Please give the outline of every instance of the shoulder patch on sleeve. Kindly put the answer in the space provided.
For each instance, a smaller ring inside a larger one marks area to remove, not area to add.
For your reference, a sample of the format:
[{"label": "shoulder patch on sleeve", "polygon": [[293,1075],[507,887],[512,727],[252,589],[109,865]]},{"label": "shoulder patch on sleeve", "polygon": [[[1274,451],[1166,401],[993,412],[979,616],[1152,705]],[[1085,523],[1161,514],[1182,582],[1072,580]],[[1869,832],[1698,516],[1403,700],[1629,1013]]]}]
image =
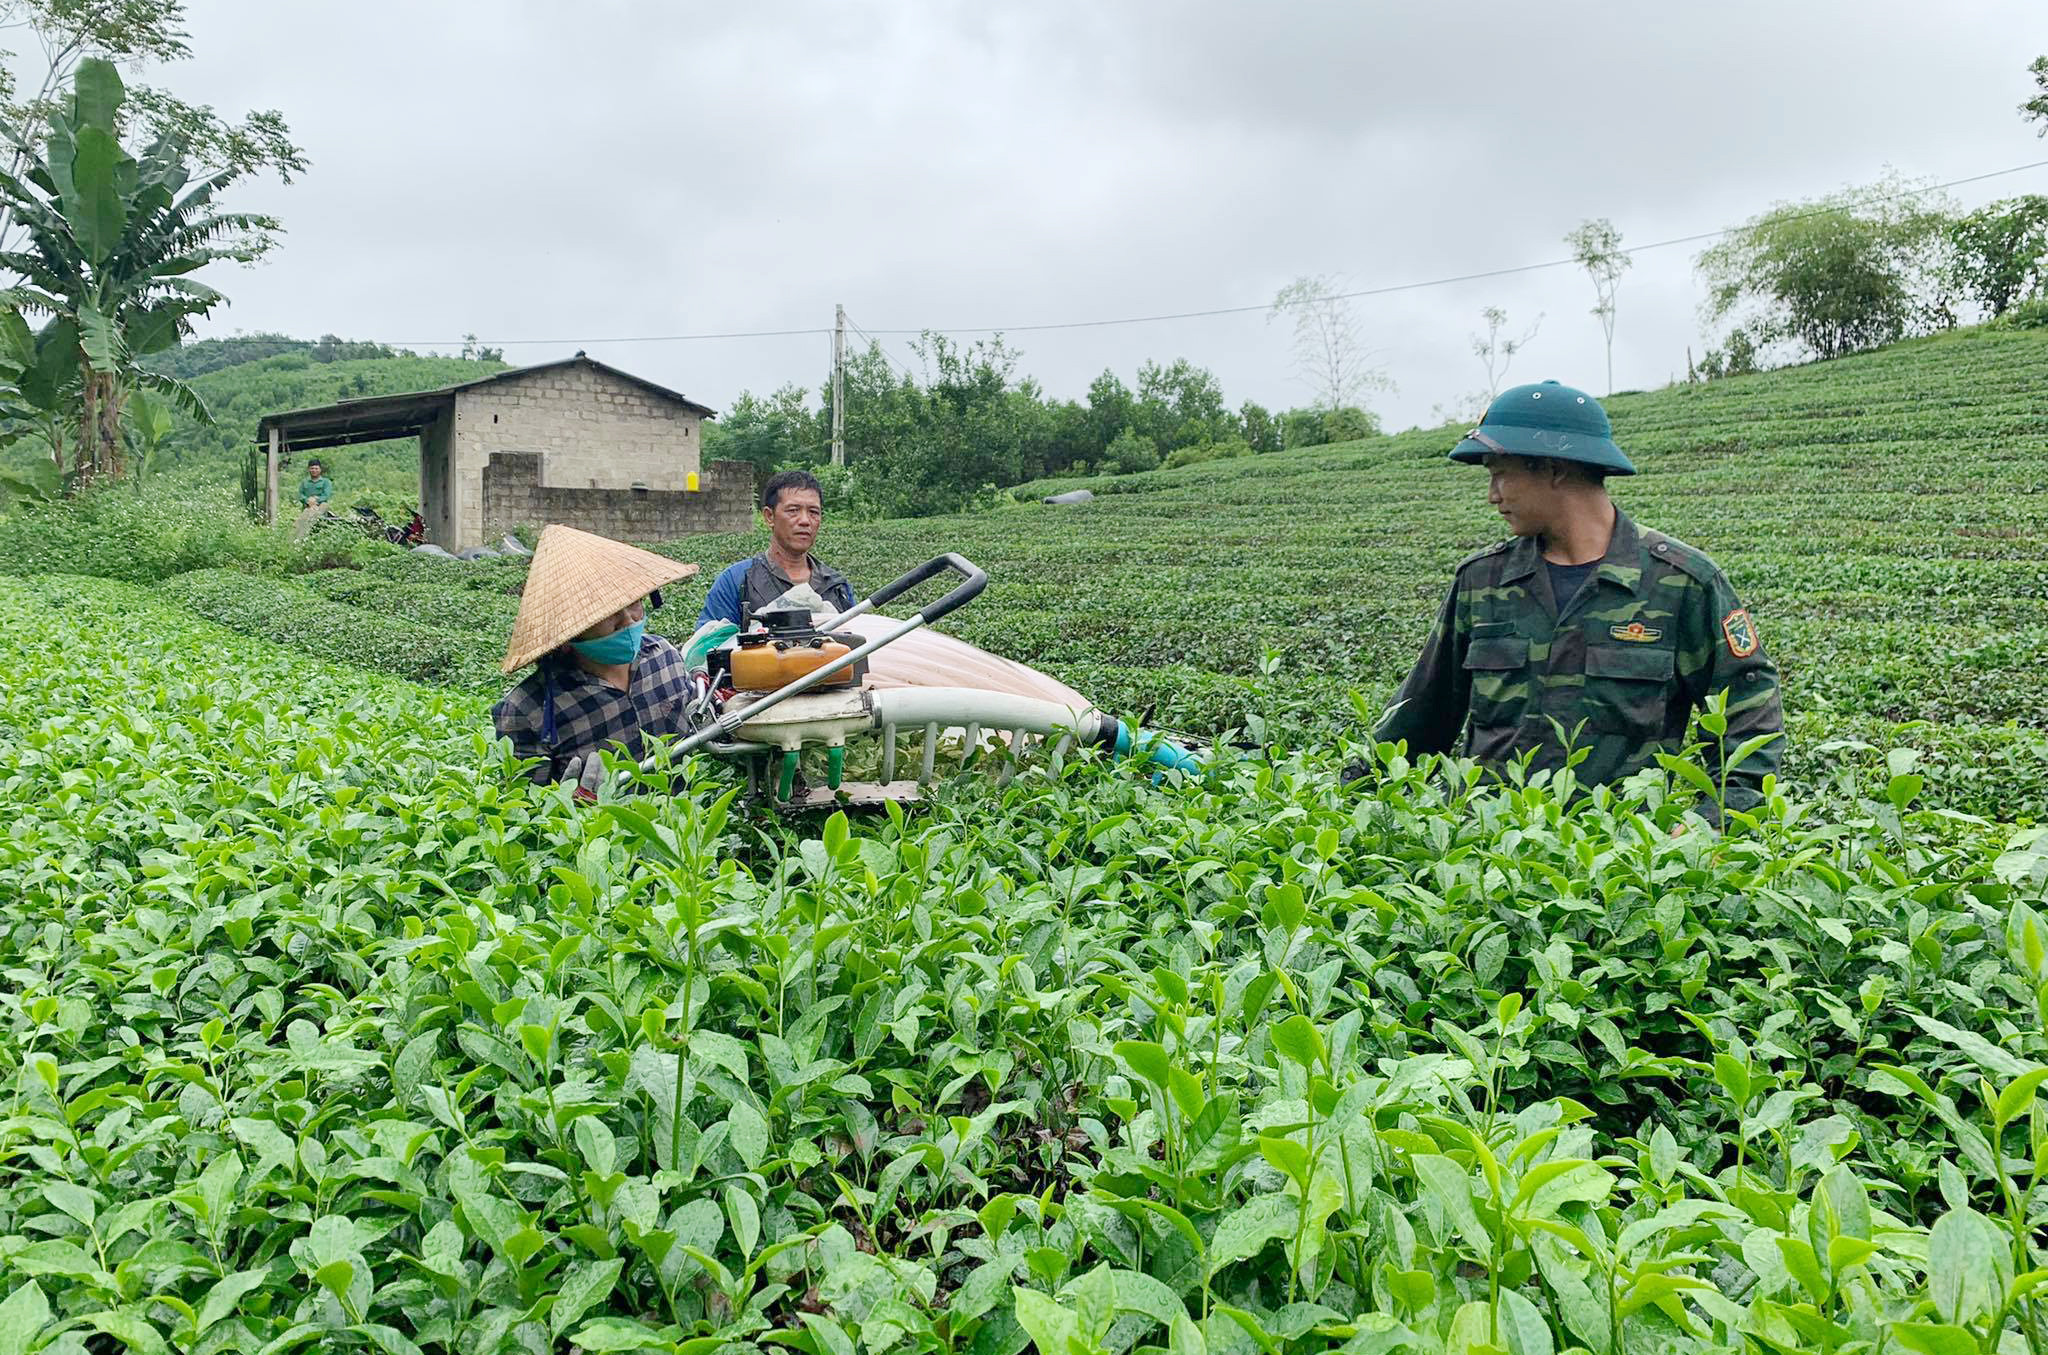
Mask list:
[{"label": "shoulder patch on sleeve", "polygon": [[1678,569],[1702,584],[1711,586],[1721,572],[1718,566],[1703,552],[1665,533],[1651,529],[1643,529],[1641,533],[1642,542],[1654,559],[1662,561]]},{"label": "shoulder patch on sleeve", "polygon": [[1750,614],[1745,608],[1736,608],[1721,619],[1721,630],[1730,654],[1736,658],[1746,658],[1756,653],[1761,644]]}]

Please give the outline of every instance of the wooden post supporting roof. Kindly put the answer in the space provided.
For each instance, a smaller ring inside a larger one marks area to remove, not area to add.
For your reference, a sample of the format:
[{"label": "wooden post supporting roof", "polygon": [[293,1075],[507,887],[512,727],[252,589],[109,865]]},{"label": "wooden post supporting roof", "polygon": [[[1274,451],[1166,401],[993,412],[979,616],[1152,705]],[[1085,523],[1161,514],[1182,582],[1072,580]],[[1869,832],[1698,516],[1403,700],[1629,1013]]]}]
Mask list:
[{"label": "wooden post supporting roof", "polygon": [[276,526],[278,519],[278,505],[280,494],[280,458],[281,434],[279,428],[273,427],[269,431],[267,454],[267,521],[270,526]]}]

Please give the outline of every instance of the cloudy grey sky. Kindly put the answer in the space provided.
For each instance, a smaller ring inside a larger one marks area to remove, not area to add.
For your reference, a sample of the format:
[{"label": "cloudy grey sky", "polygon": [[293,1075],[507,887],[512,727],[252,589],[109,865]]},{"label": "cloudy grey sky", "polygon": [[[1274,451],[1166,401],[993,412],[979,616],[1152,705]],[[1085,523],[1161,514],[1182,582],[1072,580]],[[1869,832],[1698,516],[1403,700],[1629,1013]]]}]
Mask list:
[{"label": "cloudy grey sky", "polygon": [[[431,344],[474,331],[518,362],[589,352],[724,408],[742,389],[818,383],[830,361],[826,336],[629,343],[636,336],[829,326],[836,301],[867,331],[1029,326],[1263,303],[1297,274],[1334,274],[1359,289],[1559,259],[1564,233],[1587,216],[1609,216],[1632,244],[1728,226],[1775,202],[1899,172],[1946,180],[2048,158],[2048,146],[2017,115],[2031,59],[2048,49],[2048,9],[2035,0],[1726,0],[1714,6],[1632,3],[1251,4],[1204,0],[537,2],[529,0],[192,0],[193,59],[153,78],[224,111],[279,107],[313,161],[300,183],[252,185],[241,200],[284,217],[288,238],[258,269],[215,279],[234,299],[205,333],[269,330]],[[1360,300],[1357,321],[1399,389],[1374,403],[1396,428],[1484,382],[1469,340],[1488,304],[1543,326],[1512,375],[1603,385],[1600,336],[1584,274],[1562,268]],[[1078,397],[1099,370],[1182,356],[1215,370],[1232,402],[1306,403],[1284,327],[1255,314],[1011,335],[1050,392]],[[1662,384],[1704,339],[1691,246],[1645,252],[1621,287],[1616,385]],[[2048,168],[1955,189],[1964,204],[2048,188]],[[905,338],[889,335],[886,351],[909,364]]]}]

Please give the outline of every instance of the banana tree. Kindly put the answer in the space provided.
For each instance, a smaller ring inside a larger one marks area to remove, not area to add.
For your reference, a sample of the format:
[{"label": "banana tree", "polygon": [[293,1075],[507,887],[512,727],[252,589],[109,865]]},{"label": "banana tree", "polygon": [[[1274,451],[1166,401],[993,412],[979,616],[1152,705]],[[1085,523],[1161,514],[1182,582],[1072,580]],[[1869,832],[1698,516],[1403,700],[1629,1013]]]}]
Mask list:
[{"label": "banana tree", "polygon": [[0,301],[48,320],[35,336],[37,361],[22,389],[34,404],[69,412],[76,432],[74,476],[79,483],[123,474],[122,421],[129,389],[151,388],[194,419],[211,422],[199,397],[181,382],[138,365],[141,357],[168,348],[190,331],[192,317],[206,314],[225,298],[189,275],[217,260],[251,261],[260,250],[260,235],[277,224],[265,216],[215,211],[214,198],[238,173],[231,169],[193,180],[185,137],[175,133],[160,134],[138,159],[119,144],[124,88],[113,63],[96,59],[81,62],[70,98],[51,115],[47,135],[34,146],[15,127],[0,128],[21,152],[28,170],[18,177],[0,171],[0,196],[27,232],[25,247],[0,252],[0,267],[21,279]]}]

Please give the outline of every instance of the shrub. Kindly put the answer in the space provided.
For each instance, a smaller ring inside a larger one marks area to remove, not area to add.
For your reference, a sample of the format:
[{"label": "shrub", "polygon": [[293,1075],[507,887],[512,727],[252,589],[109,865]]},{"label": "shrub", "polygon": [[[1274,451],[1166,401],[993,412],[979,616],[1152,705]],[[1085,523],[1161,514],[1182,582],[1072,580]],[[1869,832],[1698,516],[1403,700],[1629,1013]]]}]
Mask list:
[{"label": "shrub", "polygon": [[1100,471],[1105,474],[1124,474],[1148,471],[1161,465],[1158,446],[1150,438],[1139,434],[1132,427],[1126,427],[1106,447],[1098,463]]},{"label": "shrub", "polygon": [[2029,329],[2048,328],[2048,296],[2028,300],[2012,306],[1993,323],[1991,327],[2013,329]]},{"label": "shrub", "polygon": [[1220,454],[1218,448],[1213,444],[1197,444],[1189,446],[1177,448],[1168,455],[1163,464],[1165,468],[1172,469],[1203,463],[1217,459]]},{"label": "shrub", "polygon": [[1254,450],[1241,439],[1232,438],[1216,442],[1199,444],[1177,448],[1168,456],[1164,464],[1168,468],[1172,468],[1252,455]]},{"label": "shrub", "polygon": [[1281,418],[1281,432],[1283,448],[1288,449],[1321,445],[1331,441],[1325,429],[1323,412],[1315,409],[1294,409],[1286,412]]},{"label": "shrub", "polygon": [[149,583],[198,569],[229,567],[249,572],[278,575],[339,566],[355,567],[395,552],[391,546],[340,527],[315,533],[304,542],[250,520],[233,490],[173,483],[144,489],[111,485],[68,499],[28,507],[0,521],[0,571],[25,575],[54,573],[77,574]]},{"label": "shrub", "polygon": [[1347,406],[1325,412],[1323,416],[1323,430],[1327,442],[1350,441],[1379,436],[1382,432],[1377,416],[1363,408]]}]

